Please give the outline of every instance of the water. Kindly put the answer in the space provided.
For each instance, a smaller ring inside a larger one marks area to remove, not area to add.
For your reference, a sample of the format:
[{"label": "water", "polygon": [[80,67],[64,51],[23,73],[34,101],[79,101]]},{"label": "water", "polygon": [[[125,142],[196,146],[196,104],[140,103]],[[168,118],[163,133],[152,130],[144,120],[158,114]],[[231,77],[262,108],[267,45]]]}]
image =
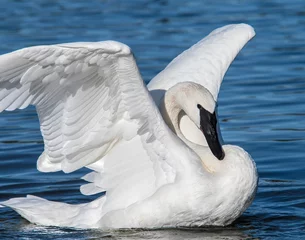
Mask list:
[{"label": "water", "polygon": [[[160,71],[178,54],[202,38],[215,28],[232,23],[247,22],[255,28],[257,35],[243,50],[236,59],[225,76],[219,99],[219,111],[222,134],[225,142],[239,145],[247,150],[256,161],[260,177],[258,192],[254,203],[233,225],[225,228],[217,228],[146,231],[129,231],[107,232],[45,227],[30,224],[8,208],[0,208],[0,239],[99,239],[103,237],[110,239],[155,239],[300,239],[305,238],[305,153],[304,149],[305,115],[305,83],[304,79],[305,53],[305,2],[301,0],[239,1],[201,1],[184,0],[134,1],[79,1],[71,0],[55,1],[47,0],[25,1],[2,0],[0,16],[0,53],[4,53],[27,46],[65,42],[83,41],[118,40],[131,46],[137,59],[143,78],[147,82]],[[23,196],[29,193],[53,200],[75,203],[86,202],[89,198],[80,194],[78,188],[82,182],[79,178],[85,170],[68,175],[61,173],[42,174],[37,171],[35,166],[36,160],[43,148],[37,117],[33,107],[22,111],[7,112],[0,114],[0,201],[13,197]]]}]

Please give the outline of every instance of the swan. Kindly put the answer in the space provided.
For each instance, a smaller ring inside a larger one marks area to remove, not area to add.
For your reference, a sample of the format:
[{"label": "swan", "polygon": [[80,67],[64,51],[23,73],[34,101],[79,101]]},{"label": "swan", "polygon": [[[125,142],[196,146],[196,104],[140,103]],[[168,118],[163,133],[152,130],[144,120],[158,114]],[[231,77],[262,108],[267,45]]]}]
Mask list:
[{"label": "swan", "polygon": [[113,41],[72,43],[55,45],[29,47],[0,56],[0,112],[26,108],[29,105],[34,105],[38,113],[41,131],[44,141],[44,150],[37,162],[38,170],[44,172],[62,171],[68,174],[83,167],[93,170],[82,178],[88,182],[80,187],[80,191],[86,195],[104,193],[91,202],[76,205],[52,201],[30,195],[1,202],[1,207],[10,207],[32,223],[43,225],[82,228],[116,229],[127,228],[155,228],[209,226],[224,226],[230,224],[243,213],[253,200],[256,193],[258,177],[255,164],[250,155],[240,147],[222,143],[217,116],[217,97],[223,77],[230,64],[241,49],[255,34],[253,28],[246,24],[235,24],[219,28],[177,57],[146,86],[141,77],[133,55],[129,47],[121,43]]}]

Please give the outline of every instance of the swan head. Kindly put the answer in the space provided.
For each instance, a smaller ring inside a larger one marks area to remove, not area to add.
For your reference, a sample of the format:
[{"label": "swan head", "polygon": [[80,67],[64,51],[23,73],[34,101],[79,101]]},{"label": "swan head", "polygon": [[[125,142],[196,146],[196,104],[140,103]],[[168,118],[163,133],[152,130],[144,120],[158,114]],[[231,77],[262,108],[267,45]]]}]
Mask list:
[{"label": "swan head", "polygon": [[[187,141],[183,135],[180,130],[179,121],[179,116],[181,112],[184,112],[201,132],[205,137],[207,143],[211,151],[216,158],[220,160],[224,159],[225,155],[221,143],[220,144],[219,129],[217,123],[216,107],[216,103],[211,93],[205,88],[201,85],[193,82],[182,82],[177,84],[168,90],[165,95],[164,100],[164,107],[166,111],[166,115],[165,120],[168,124],[168,119],[172,122],[169,125],[176,133],[182,140]],[[165,114],[163,109],[163,116],[163,118]]]}]

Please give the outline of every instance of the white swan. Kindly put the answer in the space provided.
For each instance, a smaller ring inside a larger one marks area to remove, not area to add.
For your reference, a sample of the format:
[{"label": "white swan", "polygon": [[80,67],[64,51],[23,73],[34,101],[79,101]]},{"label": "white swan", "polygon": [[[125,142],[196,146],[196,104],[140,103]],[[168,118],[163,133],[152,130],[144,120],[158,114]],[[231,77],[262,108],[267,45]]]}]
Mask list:
[{"label": "white swan", "polygon": [[127,45],[112,41],[89,43],[74,43],[26,48],[0,56],[0,111],[26,108],[29,104],[36,105],[45,147],[36,165],[41,172],[61,171],[68,173],[84,167],[94,170],[83,178],[90,183],[81,187],[82,194],[93,194],[106,191],[106,194],[87,204],[72,205],[50,201],[29,195],[25,198],[13,198],[0,204],[12,208],[31,222],[44,225],[107,229],[120,228],[152,228],[186,226],[225,225],[232,223],[251,204],[256,192],[258,176],[255,165],[249,154],[239,147],[230,145],[221,145],[217,132],[216,100],[222,79],[228,67],[239,51],[255,34],[253,28],[245,24],[237,24],[217,29],[198,43],[172,61],[167,68],[153,79],[148,86],[149,93],[141,77],[132,53]]}]

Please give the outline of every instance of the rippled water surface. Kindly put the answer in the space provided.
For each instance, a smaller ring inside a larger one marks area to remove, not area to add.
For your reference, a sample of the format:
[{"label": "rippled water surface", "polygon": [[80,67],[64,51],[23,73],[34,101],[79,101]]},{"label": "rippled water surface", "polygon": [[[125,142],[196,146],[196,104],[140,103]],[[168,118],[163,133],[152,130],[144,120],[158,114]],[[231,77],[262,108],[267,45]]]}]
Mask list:
[{"label": "rippled water surface", "polygon": [[[2,0],[0,15],[0,53],[4,53],[27,46],[65,42],[84,41],[118,40],[131,46],[137,59],[143,77],[147,83],[178,54],[202,38],[215,28],[232,23],[247,22],[255,28],[257,35],[242,51],[235,60],[226,75],[221,90],[219,101],[219,112],[222,134],[225,142],[239,145],[246,149],[256,161],[260,177],[258,193],[253,204],[233,225],[226,228],[107,232],[40,227],[29,223],[8,208],[0,208],[0,239],[97,239],[101,238],[134,239],[276,239],[301,239],[305,238],[305,97],[304,67],[305,63],[305,0],[238,1],[200,1],[169,0],[149,1],[101,1],[49,0],[21,1]],[[0,116],[0,201],[13,197],[24,196],[29,193],[50,199],[72,203],[87,202],[89,198],[79,193],[80,178],[84,170],[67,175],[62,173],[43,174],[36,171],[36,160],[43,149],[38,120],[33,107],[22,111],[4,112]]]}]

